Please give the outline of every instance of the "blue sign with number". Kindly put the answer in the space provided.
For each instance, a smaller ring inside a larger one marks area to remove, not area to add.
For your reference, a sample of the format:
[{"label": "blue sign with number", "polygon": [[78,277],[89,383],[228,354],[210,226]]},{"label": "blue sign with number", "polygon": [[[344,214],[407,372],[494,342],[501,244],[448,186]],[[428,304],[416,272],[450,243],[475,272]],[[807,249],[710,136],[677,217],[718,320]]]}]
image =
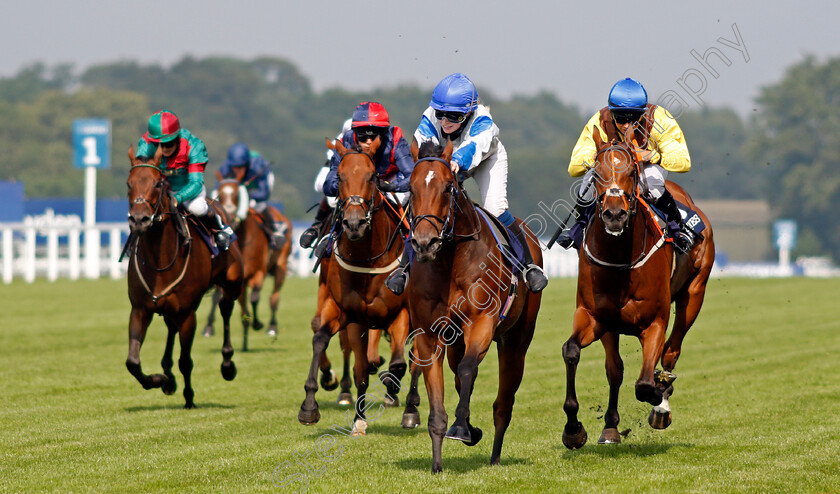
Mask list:
[{"label": "blue sign with number", "polygon": [[110,130],[110,119],[75,119],[73,125],[74,167],[79,168],[95,167],[101,169],[106,169],[110,167]]}]

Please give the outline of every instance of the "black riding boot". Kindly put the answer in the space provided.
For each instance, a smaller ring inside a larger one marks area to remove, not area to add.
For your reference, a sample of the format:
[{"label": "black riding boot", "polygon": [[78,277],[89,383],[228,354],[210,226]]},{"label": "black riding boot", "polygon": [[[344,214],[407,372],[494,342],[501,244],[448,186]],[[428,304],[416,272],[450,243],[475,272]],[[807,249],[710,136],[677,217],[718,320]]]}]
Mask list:
[{"label": "black riding boot", "polygon": [[592,209],[592,205],[584,205],[577,201],[574,207],[573,215],[575,219],[571,226],[567,226],[566,230],[559,235],[556,241],[559,245],[565,249],[572,247],[579,248],[583,239],[583,232],[589,220]]},{"label": "black riding boot", "polygon": [[317,211],[315,220],[311,226],[302,233],[299,242],[301,247],[306,248],[310,248],[318,237],[323,224],[329,217],[332,211],[332,208],[330,208],[326,198],[323,198]]},{"label": "black riding boot", "polygon": [[398,267],[385,279],[385,284],[388,289],[396,295],[401,295],[406,288],[409,275],[410,261],[410,257],[407,247],[403,253]]},{"label": "black riding boot", "polygon": [[528,288],[533,293],[537,293],[542,291],[548,283],[548,279],[542,269],[535,264],[527,240],[519,222],[515,221],[508,227],[522,246],[523,250],[525,265],[523,269],[523,277]]},{"label": "black riding boot", "polygon": [[260,215],[264,223],[270,231],[269,238],[270,249],[279,250],[285,245],[287,233],[287,226],[284,222],[275,220],[267,207]]},{"label": "black riding boot", "polygon": [[676,250],[684,254],[692,247],[693,240],[687,233],[683,231],[682,218],[674,198],[666,188],[663,194],[654,204],[665,216],[665,220],[667,224],[668,233],[673,240],[673,244]]},{"label": "black riding boot", "polygon": [[215,211],[211,210],[206,215],[199,217],[203,224],[213,235],[220,250],[225,251],[229,249],[232,240],[234,236],[234,232],[230,226],[225,225],[221,217]]}]

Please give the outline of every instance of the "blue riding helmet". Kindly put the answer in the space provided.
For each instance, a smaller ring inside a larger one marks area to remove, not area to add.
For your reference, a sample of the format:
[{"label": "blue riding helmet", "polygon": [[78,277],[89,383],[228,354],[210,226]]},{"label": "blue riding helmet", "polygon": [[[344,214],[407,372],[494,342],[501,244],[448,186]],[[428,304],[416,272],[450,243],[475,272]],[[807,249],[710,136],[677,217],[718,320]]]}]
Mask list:
[{"label": "blue riding helmet", "polygon": [[608,106],[611,111],[616,110],[635,110],[644,111],[648,100],[646,91],[642,84],[638,81],[629,77],[617,82],[612,88],[609,94],[608,101]]},{"label": "blue riding helmet", "polygon": [[470,113],[478,106],[479,100],[477,90],[472,81],[465,75],[461,73],[455,73],[448,76],[439,82],[435,88],[429,105],[436,110],[447,112]]},{"label": "blue riding helmet", "polygon": [[250,164],[250,149],[243,143],[236,143],[229,148],[227,159],[227,164],[231,166],[242,166]]}]

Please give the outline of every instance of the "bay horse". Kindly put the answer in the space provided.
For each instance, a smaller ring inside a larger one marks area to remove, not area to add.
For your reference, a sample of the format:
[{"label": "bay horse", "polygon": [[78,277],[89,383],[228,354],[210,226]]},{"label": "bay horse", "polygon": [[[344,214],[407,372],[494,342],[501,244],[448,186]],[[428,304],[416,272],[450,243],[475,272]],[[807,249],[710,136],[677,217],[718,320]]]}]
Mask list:
[{"label": "bay horse", "polygon": [[[222,296],[219,303],[224,325],[221,372],[224,379],[230,381],[236,377],[236,368],[232,358],[234,351],[230,341],[230,317],[235,300],[241,295],[243,277],[241,255],[236,245],[214,257],[200,236],[194,221],[185,221],[171,202],[171,188],[160,168],[162,152],[160,148],[151,160],[145,161],[136,157],[131,146],[128,153],[131,166],[127,182],[129,206],[128,222],[132,238],[126,246],[129,255],[128,280],[128,294],[132,308],[129,323],[129,348],[126,363],[128,370],[145,389],[160,388],[168,396],[176,391],[176,382],[171,370],[173,365],[172,355],[175,335],[179,335],[181,350],[178,364],[184,379],[185,408],[194,408],[194,393],[191,382],[192,361],[191,350],[196,328],[195,312],[205,292],[215,284],[222,288]],[[141,371],[140,350],[154,313],[162,315],[168,330],[166,344],[162,361],[163,374],[146,375]]]},{"label": "bay horse", "polygon": [[[450,169],[452,146],[451,140],[443,147],[427,141],[419,150],[414,140],[411,152],[417,162],[410,179],[411,243],[415,253],[407,288],[416,355],[415,363],[422,367],[430,408],[428,428],[432,443],[432,473],[442,470],[442,444],[444,437],[461,441],[470,446],[477,444],[483,436],[482,430],[470,423],[470,400],[480,364],[494,340],[497,344],[499,363],[499,386],[493,409],[495,435],[490,462],[499,465],[504,436],[511,419],[515,393],[521,384],[526,353],[533,336],[541,299],[540,293],[530,293],[520,275],[510,269],[491,230]],[[447,431],[447,416],[444,406],[444,383],[442,357],[444,352],[455,375],[455,388],[459,396],[454,422]],[[533,234],[522,221],[517,219],[525,232],[534,262],[542,265],[541,250]]]},{"label": "bay horse", "polygon": [[313,358],[305,385],[306,397],[300,408],[298,419],[304,426],[316,423],[321,419],[315,396],[318,386],[316,379],[323,355],[332,336],[339,331],[346,330],[349,344],[354,356],[353,372],[357,395],[352,431],[355,435],[365,435],[367,426],[366,410],[374,405],[366,398],[369,371],[368,350],[368,328],[386,328],[391,337],[392,354],[388,372],[382,380],[389,396],[395,397],[400,388],[399,382],[405,374],[407,366],[404,355],[404,349],[409,330],[409,316],[405,295],[396,296],[385,287],[384,278],[397,267],[404,246],[400,226],[401,220],[396,209],[392,208],[380,188],[381,184],[376,173],[373,157],[382,141],[377,137],[372,143],[367,154],[359,147],[347,148],[340,142],[333,143],[327,138],[327,146],[338,153],[340,160],[337,172],[339,183],[339,202],[336,222],[340,224],[341,233],[337,236],[330,255],[327,268],[323,272],[326,281],[319,295],[320,312],[313,321],[319,325],[313,337]]},{"label": "bay horse", "polygon": [[[281,213],[271,206],[266,206],[275,222],[284,223],[286,230],[286,240],[280,249],[272,249],[265,229],[272,227],[266,225],[261,215],[250,207],[244,220],[239,220],[236,216],[236,212],[239,207],[239,182],[234,179],[223,179],[218,186],[218,201],[225,210],[229,217],[233,218],[233,225],[238,245],[242,255],[245,285],[239,300],[242,313],[241,318],[243,326],[243,351],[248,351],[248,329],[252,326],[254,330],[260,330],[265,326],[259,318],[257,309],[266,277],[271,277],[274,281],[269,301],[271,315],[267,334],[274,335],[277,331],[277,320],[276,315],[280,298],[280,292],[287,273],[289,256],[291,251],[291,222]],[[214,295],[204,332],[205,337],[212,335],[215,311],[221,292],[217,289]],[[252,305],[249,311],[248,302]],[[250,298],[247,296],[250,288]]]},{"label": "bay horse", "polygon": [[[708,219],[683,189],[669,180],[665,185],[676,199],[695,210],[707,227],[686,255],[676,255],[672,243],[666,242],[660,228],[654,224],[641,193],[640,166],[629,144],[634,138],[632,128],[627,134],[624,142],[603,142],[599,130],[593,128],[593,137],[598,151],[595,160],[595,183],[597,211],[586,228],[580,254],[576,309],[574,313],[572,334],[562,349],[567,372],[567,387],[564,408],[567,418],[562,438],[563,444],[571,449],[581,448],[587,441],[587,433],[577,417],[579,407],[575,387],[575,376],[581,349],[599,339],[605,348],[606,372],[610,390],[604,428],[598,442],[602,444],[620,443],[618,403],[619,390],[623,377],[623,362],[619,354],[619,334],[638,337],[642,348],[642,369],[635,386],[636,399],[654,406],[648,418],[652,428],[663,429],[672,423],[668,399],[673,392],[674,368],[681,351],[682,341],[699,314],[714,259],[713,233]],[[675,305],[674,325],[666,342],[666,335],[672,301]],[[654,369],[661,359],[662,371]]]}]

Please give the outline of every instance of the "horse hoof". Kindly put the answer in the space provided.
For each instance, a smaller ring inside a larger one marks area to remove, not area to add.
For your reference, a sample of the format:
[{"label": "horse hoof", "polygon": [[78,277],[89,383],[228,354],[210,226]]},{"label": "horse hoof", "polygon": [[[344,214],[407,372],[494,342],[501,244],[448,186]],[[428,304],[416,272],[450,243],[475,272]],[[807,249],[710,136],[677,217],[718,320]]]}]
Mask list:
[{"label": "horse hoof", "polygon": [[312,410],[306,410],[301,406],[298,417],[299,422],[304,425],[312,425],[317,423],[320,419],[320,413],[317,407]]},{"label": "horse hoof", "polygon": [[420,424],[420,417],[418,412],[411,413],[404,413],[402,420],[402,427],[408,429],[412,429],[417,428]]},{"label": "horse hoof", "polygon": [[463,442],[468,443],[472,442],[470,431],[467,427],[452,425],[446,433],[444,437],[448,439],[458,440]]},{"label": "horse hoof", "polygon": [[347,392],[343,392],[338,395],[337,404],[341,406],[349,406],[353,404],[353,398],[351,393]]},{"label": "horse hoof", "polygon": [[376,374],[380,366],[381,367],[385,362],[385,358],[381,356],[380,355],[378,363],[370,362],[368,364],[368,374],[371,375]]},{"label": "horse hoof", "polygon": [[266,331],[266,335],[269,336],[275,336],[277,335],[277,331],[276,326],[273,325],[269,327],[270,328]]},{"label": "horse hoof", "polygon": [[581,448],[586,442],[588,438],[586,431],[582,424],[579,424],[580,428],[578,432],[571,434],[567,432],[565,428],[562,437],[562,441],[564,445],[568,448],[573,450]]},{"label": "horse hoof", "polygon": [[351,434],[351,436],[355,437],[362,436],[366,435],[367,421],[362,419],[357,419],[354,424]]},{"label": "horse hoof", "polygon": [[223,362],[221,365],[221,371],[223,378],[227,381],[232,381],[236,377],[237,371],[235,364],[232,362]]},{"label": "horse hoof", "polygon": [[657,406],[651,410],[648,419],[649,423],[652,428],[662,430],[667,428],[672,423],[671,411]]},{"label": "horse hoof", "polygon": [[400,400],[398,396],[393,396],[393,398],[390,394],[386,394],[385,396],[384,405],[387,407],[400,407],[401,405]]},{"label": "horse hoof", "polygon": [[464,443],[467,446],[473,446],[479,443],[483,437],[483,432],[480,428],[476,427],[471,427],[471,432],[472,440]]},{"label": "horse hoof", "polygon": [[174,377],[167,378],[169,379],[163,383],[161,387],[162,391],[165,395],[170,395],[174,394],[177,389],[177,384]]},{"label": "horse hoof", "polygon": [[323,373],[323,371],[321,375],[320,382],[321,386],[324,390],[329,391],[335,390],[339,386],[339,382],[334,371],[330,369],[329,373]]},{"label": "horse hoof", "polygon": [[184,405],[184,409],[192,409],[196,408],[195,404],[193,402],[189,402]]},{"label": "horse hoof", "polygon": [[206,337],[210,337],[214,336],[214,329],[212,325],[207,325],[203,331],[203,336]]},{"label": "horse hoof", "polygon": [[602,432],[597,444],[621,444],[621,437],[617,429],[618,428],[605,428]]},{"label": "horse hoof", "polygon": [[263,329],[264,325],[263,323],[257,320],[254,320],[252,324],[252,328],[254,331],[258,331]]}]

